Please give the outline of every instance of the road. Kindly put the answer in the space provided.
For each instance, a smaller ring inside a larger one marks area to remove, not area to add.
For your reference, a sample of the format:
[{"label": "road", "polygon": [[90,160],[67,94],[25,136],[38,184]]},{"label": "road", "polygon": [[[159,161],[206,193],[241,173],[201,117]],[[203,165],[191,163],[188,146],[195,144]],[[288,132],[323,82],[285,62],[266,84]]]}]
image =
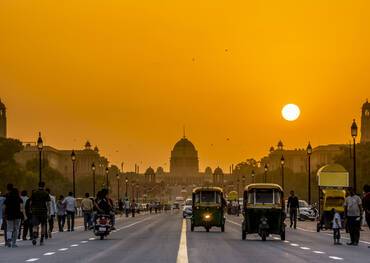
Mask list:
[{"label": "road", "polygon": [[370,250],[366,242],[361,243],[359,247],[333,246],[331,237],[326,233],[317,233],[299,229],[295,230],[287,229],[287,238],[285,242],[274,236],[268,238],[267,242],[263,242],[255,235],[248,236],[246,241],[242,241],[240,229],[241,217],[229,217],[226,227],[226,232],[222,233],[216,228],[207,233],[200,228],[191,233],[188,220],[183,220],[179,212],[147,215],[140,215],[134,218],[122,218],[117,221],[117,230],[112,233],[107,240],[99,240],[90,232],[84,232],[81,227],[74,232],[56,233],[52,239],[47,240],[45,245],[33,247],[30,241],[21,241],[18,248],[0,248],[0,262],[66,262],[70,263],[75,262],[162,262],[180,263],[195,262],[288,262],[369,262]]}]

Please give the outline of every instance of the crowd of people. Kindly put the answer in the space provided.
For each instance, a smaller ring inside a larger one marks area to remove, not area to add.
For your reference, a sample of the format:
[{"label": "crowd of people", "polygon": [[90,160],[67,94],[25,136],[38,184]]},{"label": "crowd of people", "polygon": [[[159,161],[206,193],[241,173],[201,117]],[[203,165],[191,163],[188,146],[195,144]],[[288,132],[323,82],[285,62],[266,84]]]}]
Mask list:
[{"label": "crowd of people", "polygon": [[[57,221],[59,233],[65,231],[65,223],[67,223],[67,231],[71,232],[75,230],[75,219],[77,211],[77,203],[73,193],[69,191],[68,196],[59,195],[58,201],[49,188],[45,188],[45,182],[40,182],[37,190],[33,190],[30,197],[26,191],[20,191],[11,184],[7,185],[6,193],[0,195],[0,224],[1,228],[4,232],[5,246],[14,248],[17,247],[17,239],[31,240],[34,246],[39,241],[39,245],[43,245],[46,239],[52,238],[55,220]],[[113,201],[108,196],[108,192],[105,188],[98,192],[97,198],[92,198],[87,192],[80,206],[83,214],[85,231],[92,229],[97,214],[105,214],[111,216],[112,228],[114,229],[115,214]]]}]

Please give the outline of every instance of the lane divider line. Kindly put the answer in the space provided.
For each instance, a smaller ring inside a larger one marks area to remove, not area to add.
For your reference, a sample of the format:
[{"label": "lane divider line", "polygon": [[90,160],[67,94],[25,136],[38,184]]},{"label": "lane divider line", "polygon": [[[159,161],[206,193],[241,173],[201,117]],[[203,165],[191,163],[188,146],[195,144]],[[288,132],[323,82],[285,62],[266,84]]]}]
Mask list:
[{"label": "lane divider line", "polygon": [[26,260],[26,262],[32,262],[37,261],[41,258],[33,258]]},{"label": "lane divider line", "polygon": [[177,258],[177,263],[186,263],[190,262],[188,260],[187,241],[186,232],[187,228],[187,224],[185,219],[183,219],[182,226],[181,235],[180,240],[178,253]]}]

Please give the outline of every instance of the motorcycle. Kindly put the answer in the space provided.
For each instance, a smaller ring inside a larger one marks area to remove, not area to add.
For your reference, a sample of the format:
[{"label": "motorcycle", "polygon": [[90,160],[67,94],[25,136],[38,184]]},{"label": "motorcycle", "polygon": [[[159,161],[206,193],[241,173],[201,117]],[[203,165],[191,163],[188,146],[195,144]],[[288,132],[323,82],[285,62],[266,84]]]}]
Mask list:
[{"label": "motorcycle", "polygon": [[111,216],[109,215],[97,215],[96,221],[94,227],[94,233],[95,235],[100,237],[100,240],[102,240],[107,236],[109,235],[112,229],[112,223]]},{"label": "motorcycle", "polygon": [[316,207],[308,207],[306,208],[300,208],[299,210],[299,214],[298,218],[300,221],[304,221],[308,220],[313,221],[317,219],[318,215],[318,211]]}]

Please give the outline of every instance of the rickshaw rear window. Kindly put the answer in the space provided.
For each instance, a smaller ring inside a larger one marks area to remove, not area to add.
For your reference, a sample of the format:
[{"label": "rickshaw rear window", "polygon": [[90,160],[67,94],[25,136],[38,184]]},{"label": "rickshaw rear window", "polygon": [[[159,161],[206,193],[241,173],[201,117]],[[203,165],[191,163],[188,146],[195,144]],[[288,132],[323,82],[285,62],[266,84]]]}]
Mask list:
[{"label": "rickshaw rear window", "polygon": [[268,203],[272,204],[273,202],[273,190],[271,189],[256,189],[255,194],[255,199],[256,197],[255,203],[264,204],[264,203],[268,204]]},{"label": "rickshaw rear window", "polygon": [[326,200],[326,204],[324,204],[328,207],[338,207],[343,206],[344,200],[344,198],[342,197],[327,197]]},{"label": "rickshaw rear window", "polygon": [[220,193],[211,191],[201,191],[203,192],[196,193],[195,196],[195,203],[200,203],[198,202],[205,203],[221,203],[221,197]]}]

